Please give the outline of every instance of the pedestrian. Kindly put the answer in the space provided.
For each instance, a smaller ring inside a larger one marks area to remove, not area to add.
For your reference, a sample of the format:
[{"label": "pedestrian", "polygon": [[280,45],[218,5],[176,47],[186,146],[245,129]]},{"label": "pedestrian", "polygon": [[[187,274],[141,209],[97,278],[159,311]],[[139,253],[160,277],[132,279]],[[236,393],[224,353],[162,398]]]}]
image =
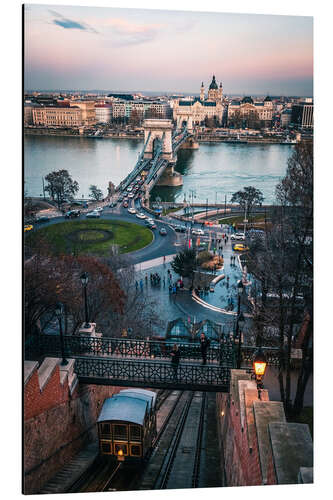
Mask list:
[{"label": "pedestrian", "polygon": [[180,352],[179,348],[177,344],[174,344],[172,349],[170,353],[171,359],[171,363],[173,370],[173,379],[176,380],[177,380],[177,373],[180,360]]},{"label": "pedestrian", "polygon": [[163,256],[163,263],[164,265],[166,261],[166,257],[164,256]]},{"label": "pedestrian", "polygon": [[163,276],[163,287],[165,287],[165,276]]},{"label": "pedestrian", "polygon": [[202,364],[204,365],[206,364],[207,356],[207,351],[210,344],[210,341],[208,337],[207,338],[203,332],[200,337],[200,346],[202,358]]},{"label": "pedestrian", "polygon": [[140,283],[140,288],[142,292],[143,289],[143,282],[141,278]]},{"label": "pedestrian", "polygon": [[135,286],[137,290],[138,288],[138,281],[135,281]]}]

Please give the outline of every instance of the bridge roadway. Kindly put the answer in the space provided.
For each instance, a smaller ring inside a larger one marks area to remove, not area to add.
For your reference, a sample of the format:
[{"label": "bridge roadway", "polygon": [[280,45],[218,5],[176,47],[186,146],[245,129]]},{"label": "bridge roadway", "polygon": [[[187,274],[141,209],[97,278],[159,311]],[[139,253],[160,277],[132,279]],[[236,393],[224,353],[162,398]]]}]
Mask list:
[{"label": "bridge roadway", "polygon": [[[134,182],[137,177],[144,171],[147,173],[144,184],[142,186],[143,190],[146,187],[150,191],[158,181],[168,164],[169,163],[167,159],[163,158],[163,143],[165,135],[164,132],[160,141],[159,139],[156,149],[154,151],[152,159],[144,159],[144,154],[147,146],[150,139],[151,133],[149,133],[142,150],[139,155],[138,160],[134,168],[120,184],[119,188],[122,192],[126,191],[130,184]],[[192,133],[188,132],[186,124],[182,129],[179,130],[175,129],[172,135],[172,146],[173,156],[175,155],[179,148],[187,139],[193,135]]]}]

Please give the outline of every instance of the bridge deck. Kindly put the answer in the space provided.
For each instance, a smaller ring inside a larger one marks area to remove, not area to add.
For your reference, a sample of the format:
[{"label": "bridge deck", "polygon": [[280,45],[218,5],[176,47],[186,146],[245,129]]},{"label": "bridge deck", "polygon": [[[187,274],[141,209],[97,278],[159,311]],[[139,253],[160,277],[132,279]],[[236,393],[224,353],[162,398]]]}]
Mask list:
[{"label": "bridge deck", "polygon": [[230,374],[230,368],[216,365],[214,366],[210,365],[202,366],[198,363],[180,362],[176,371],[170,362],[151,360],[138,360],[83,357],[77,357],[75,360],[75,370],[81,383],[86,383],[100,385],[112,385],[142,387],[163,388],[183,390],[197,390],[211,392],[229,392]]}]

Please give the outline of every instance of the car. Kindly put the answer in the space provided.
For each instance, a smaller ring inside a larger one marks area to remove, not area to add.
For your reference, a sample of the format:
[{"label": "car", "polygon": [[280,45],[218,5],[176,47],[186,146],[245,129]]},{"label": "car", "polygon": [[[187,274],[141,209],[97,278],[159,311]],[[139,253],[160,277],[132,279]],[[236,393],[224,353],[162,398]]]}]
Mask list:
[{"label": "car", "polygon": [[113,202],[108,205],[110,209],[111,208],[116,207],[117,203],[115,202]]},{"label": "car", "polygon": [[164,236],[167,235],[167,232],[165,228],[163,226],[159,231],[160,235]]},{"label": "car", "polygon": [[192,229],[192,234],[194,235],[203,236],[205,234],[203,230],[199,228],[200,229]]},{"label": "car", "polygon": [[93,211],[86,214],[87,219],[88,218],[99,218],[100,216],[100,212],[96,211]]},{"label": "car", "polygon": [[79,217],[81,214],[82,213],[78,210],[70,210],[72,211],[68,211],[65,215],[65,218],[70,218]]},{"label": "car", "polygon": [[123,207],[126,208],[128,208],[128,202],[126,201],[123,202]]},{"label": "car", "polygon": [[132,187],[129,186],[127,189],[127,191],[129,194],[132,190]]},{"label": "car", "polygon": [[186,226],[182,226],[184,225],[180,226],[175,226],[175,228],[174,228],[176,232],[180,232],[182,233],[186,232]]},{"label": "car", "polygon": [[155,223],[149,223],[148,226],[150,229],[156,229],[157,225],[156,227]]},{"label": "car", "polygon": [[150,218],[147,218],[148,222],[150,223],[154,223],[155,222],[154,219]]},{"label": "car", "polygon": [[235,240],[237,241],[241,240],[241,241],[245,240],[245,235],[242,233],[234,233],[236,234],[232,234],[230,239],[233,241]]},{"label": "car", "polygon": [[26,224],[28,225],[24,225],[24,232],[29,231],[33,229],[33,225],[31,224]]},{"label": "car", "polygon": [[128,212],[131,214],[136,214],[136,210],[133,208],[128,208]]},{"label": "car", "polygon": [[105,207],[97,207],[93,209],[95,210],[94,211],[98,212],[102,212],[104,208]]},{"label": "car", "polygon": [[235,244],[233,248],[234,251],[248,251],[249,249],[250,248],[243,244]]},{"label": "car", "polygon": [[136,216],[137,218],[142,219],[146,219],[146,215],[141,212],[139,213],[137,213]]},{"label": "car", "polygon": [[134,193],[129,193],[128,198],[133,198],[134,197]]},{"label": "car", "polygon": [[40,216],[42,217],[37,218],[35,222],[37,223],[41,223],[48,222],[50,220],[49,217],[45,216]]},{"label": "car", "polygon": [[123,197],[120,196],[118,199],[118,203],[121,203],[123,201]]}]

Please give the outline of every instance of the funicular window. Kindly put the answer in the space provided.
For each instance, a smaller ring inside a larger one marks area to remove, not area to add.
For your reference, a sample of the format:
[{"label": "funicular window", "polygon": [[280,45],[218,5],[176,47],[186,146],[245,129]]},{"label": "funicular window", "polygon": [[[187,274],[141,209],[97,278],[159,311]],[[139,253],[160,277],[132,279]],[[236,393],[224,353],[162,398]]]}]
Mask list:
[{"label": "funicular window", "polygon": [[114,424],[113,427],[114,439],[124,440],[128,440],[128,427],[127,425],[119,424]]},{"label": "funicular window", "polygon": [[137,425],[130,425],[130,441],[140,441],[141,439],[141,428]]},{"label": "funicular window", "polygon": [[140,457],[141,455],[141,445],[131,445],[130,448],[130,454],[131,456],[135,456]]},{"label": "funicular window", "polygon": [[100,442],[101,452],[104,454],[112,454],[112,442],[110,441],[101,440]]},{"label": "funicular window", "polygon": [[119,443],[115,443],[114,446],[114,454],[117,455],[118,455],[119,450],[122,450],[124,456],[128,456],[128,446],[127,444]]},{"label": "funicular window", "polygon": [[100,432],[101,436],[103,436],[111,438],[111,424],[109,423],[104,423],[100,424]]}]

